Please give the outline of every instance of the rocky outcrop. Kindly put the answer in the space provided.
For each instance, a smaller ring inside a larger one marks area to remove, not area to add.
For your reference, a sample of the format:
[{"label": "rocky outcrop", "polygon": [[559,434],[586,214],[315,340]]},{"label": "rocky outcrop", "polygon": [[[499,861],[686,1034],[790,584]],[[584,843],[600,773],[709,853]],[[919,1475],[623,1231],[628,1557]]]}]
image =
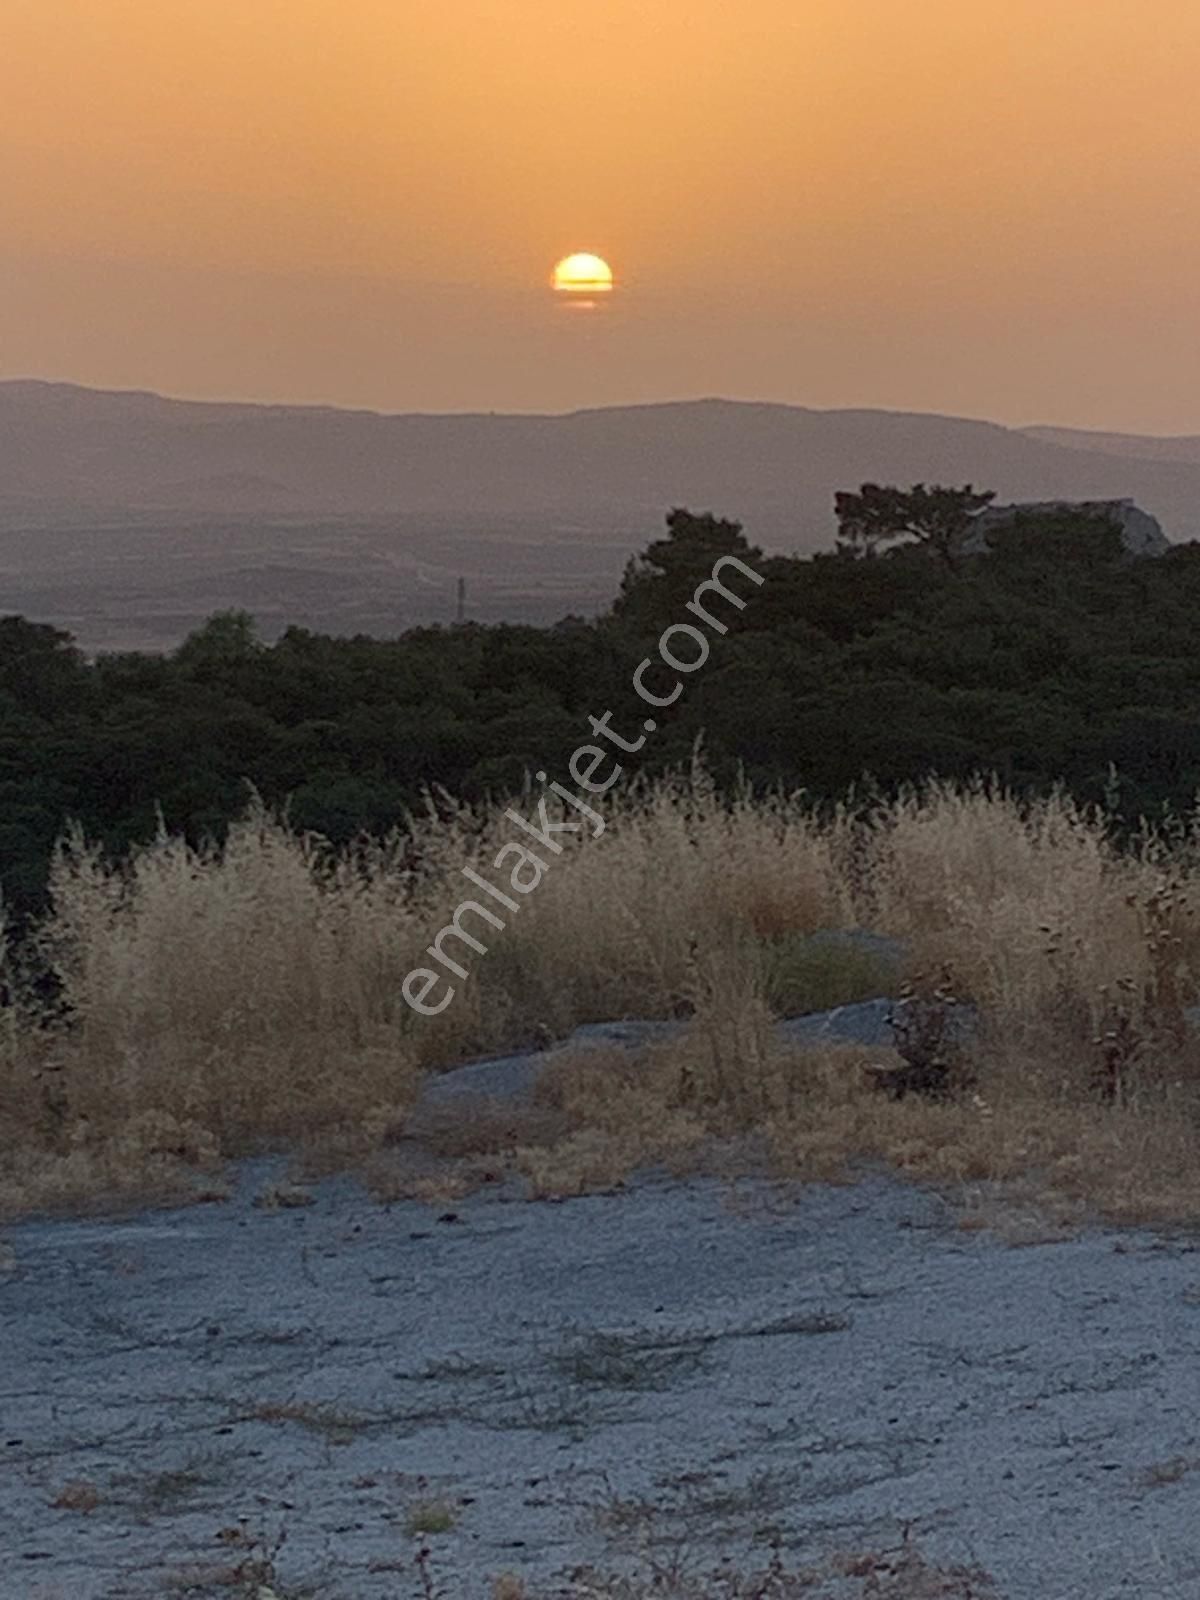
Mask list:
[{"label": "rocky outcrop", "polygon": [[1082,516],[1106,518],[1119,526],[1123,548],[1132,556],[1161,556],[1172,547],[1157,519],[1143,510],[1131,499],[1090,501],[1051,500],[991,506],[976,519],[962,550],[967,554],[983,554],[988,550],[991,536],[1022,518],[1036,516],[1060,516],[1066,512]]}]

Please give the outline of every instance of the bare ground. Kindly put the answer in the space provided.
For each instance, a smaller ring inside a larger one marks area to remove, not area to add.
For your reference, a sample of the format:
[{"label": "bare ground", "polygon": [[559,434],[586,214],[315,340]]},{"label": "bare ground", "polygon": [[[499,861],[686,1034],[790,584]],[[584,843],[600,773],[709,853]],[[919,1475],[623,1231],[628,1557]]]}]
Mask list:
[{"label": "bare ground", "polygon": [[373,1203],[345,1178],[256,1207],[274,1170],[252,1162],[228,1204],[105,1220],[29,1221],[10,1228],[0,1271],[0,1528],[5,1600],[98,1600],[183,1594],[394,1600],[411,1595],[486,1596],[497,1573],[515,1574],[533,1591],[589,1581],[581,1570],[675,1569],[716,1563],[820,1565],[849,1550],[921,1548],[937,1564],[989,1573],[1006,1600],[1193,1596],[1200,1588],[1200,1251],[1190,1239],[1099,1230],[1010,1249],[986,1232],[964,1231],[938,1196],[873,1175],[847,1187],[653,1180],[559,1204],[529,1203],[497,1184],[445,1206]]}]

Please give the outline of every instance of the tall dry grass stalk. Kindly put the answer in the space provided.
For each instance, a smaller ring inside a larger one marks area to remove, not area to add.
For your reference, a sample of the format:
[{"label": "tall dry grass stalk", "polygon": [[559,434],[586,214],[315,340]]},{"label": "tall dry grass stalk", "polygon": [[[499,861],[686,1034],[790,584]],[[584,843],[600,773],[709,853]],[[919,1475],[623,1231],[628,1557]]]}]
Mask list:
[{"label": "tall dry grass stalk", "polygon": [[148,1146],[234,1153],[270,1141],[350,1126],[370,1137],[402,1120],[423,1072],[599,1018],[694,1014],[683,1078],[668,1077],[671,1115],[732,1128],[804,1119],[771,1039],[764,961],[820,929],[866,927],[901,940],[911,972],[951,967],[958,991],[981,1011],[988,1095],[1092,1096],[1099,1034],[1119,1035],[1131,1086],[1169,1080],[1175,1093],[1200,1081],[1181,1020],[1200,975],[1200,872],[1195,827],[1118,849],[1101,819],[1061,797],[1021,804],[994,787],[934,785],[863,814],[820,814],[797,798],[718,795],[701,771],[686,779],[633,785],[606,800],[604,836],[572,844],[504,930],[484,930],[489,953],[469,956],[471,975],[442,1016],[420,1019],[404,1005],[401,983],[460,901],[477,893],[460,874],[467,864],[485,873],[514,830],[502,813],[438,800],[394,838],[335,855],[255,805],[220,845],[198,849],[163,835],[116,868],[75,832],[62,841],[52,868],[52,907],[24,956],[40,969],[37,995],[54,994],[49,1012],[4,956],[0,1036],[0,1151],[35,1148],[62,1157],[142,1126]]}]

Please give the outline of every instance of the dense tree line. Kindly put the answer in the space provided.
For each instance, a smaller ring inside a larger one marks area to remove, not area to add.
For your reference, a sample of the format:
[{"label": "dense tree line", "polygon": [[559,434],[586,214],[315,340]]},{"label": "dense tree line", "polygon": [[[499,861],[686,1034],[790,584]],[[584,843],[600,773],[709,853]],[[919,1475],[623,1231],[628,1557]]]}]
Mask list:
[{"label": "dense tree line", "polygon": [[1128,559],[1115,527],[1073,514],[1030,516],[993,535],[990,554],[948,561],[941,536],[956,509],[942,500],[886,551],[877,495],[840,503],[850,534],[837,551],[811,558],[763,557],[732,523],[676,511],[664,536],[631,563],[611,611],[593,622],[570,618],[551,628],[472,625],[418,629],[392,640],[330,638],[294,628],[266,647],[242,614],[217,615],[171,655],[112,654],[88,662],[61,631],[13,617],[0,621],[0,854],[5,905],[18,919],[41,903],[50,848],[70,818],[116,854],[163,823],[195,837],[218,833],[254,787],[269,803],[288,803],[294,823],[338,841],[394,827],[432,784],[474,799],[511,792],[531,768],[562,769],[587,732],[587,717],[611,710],[615,726],[638,729],[648,709],[632,692],[631,673],[685,608],[720,554],[737,554],[765,575],[710,652],[638,758],[648,772],[686,762],[698,734],[719,781],[747,777],[832,798],[867,780],[884,790],[929,776],[988,773],[1023,791],[1064,784],[1086,801],[1113,803],[1125,821],[1191,808],[1200,781],[1200,545],[1179,546],[1157,559]]}]

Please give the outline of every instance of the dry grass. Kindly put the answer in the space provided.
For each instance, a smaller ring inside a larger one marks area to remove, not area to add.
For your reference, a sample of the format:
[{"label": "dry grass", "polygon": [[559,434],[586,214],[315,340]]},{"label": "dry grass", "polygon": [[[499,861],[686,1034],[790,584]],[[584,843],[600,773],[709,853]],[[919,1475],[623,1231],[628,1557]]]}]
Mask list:
[{"label": "dry grass", "polygon": [[0,1145],[0,1215],[34,1211],[51,1213],[138,1208],[149,1204],[172,1205],[220,1202],[229,1196],[213,1135],[195,1123],[181,1123],[164,1113],[145,1112],[94,1133],[86,1123],[73,1123],[66,1137],[41,1144],[29,1139]]},{"label": "dry grass", "polygon": [[1200,1459],[1193,1457],[1177,1456],[1150,1465],[1138,1476],[1141,1487],[1154,1488],[1172,1487],[1200,1468]]},{"label": "dry grass", "polygon": [[943,1104],[912,1097],[897,1104],[875,1092],[865,1069],[879,1061],[880,1052],[851,1046],[771,1051],[751,1097],[743,1085],[733,1097],[704,1093],[705,1046],[688,1037],[638,1057],[592,1052],[560,1058],[548,1072],[543,1089],[569,1110],[573,1130],[551,1143],[520,1147],[513,1160],[535,1196],[559,1198],[618,1187],[636,1171],[659,1165],[676,1174],[702,1169],[727,1175],[754,1169],[788,1180],[844,1182],[870,1163],[952,1190],[960,1209],[960,1226],[997,1232],[1014,1242],[1036,1242],[1072,1231],[1091,1216],[1130,1226],[1200,1223],[1199,1146],[1195,1097],[1169,1094],[1128,1108],[1038,1093],[1036,1083],[998,1067],[982,1075],[986,1089]]},{"label": "dry grass", "polygon": [[254,1402],[238,1410],[238,1421],[254,1421],[276,1426],[292,1424],[318,1434],[333,1444],[347,1445],[366,1424],[364,1418],[331,1404],[290,1399],[285,1401],[266,1401]]},{"label": "dry grass", "polygon": [[[616,1574],[589,1569],[577,1570],[566,1584],[553,1588],[557,1600],[835,1600],[980,1600],[1000,1600],[993,1580],[977,1567],[935,1564],[906,1541],[900,1548],[857,1551],[809,1565],[795,1565],[778,1554],[748,1565],[725,1563],[714,1569],[680,1560],[651,1565],[645,1572]],[[492,1600],[538,1600],[542,1592],[508,1573],[492,1581]]]},{"label": "dry grass", "polygon": [[100,1506],[103,1498],[99,1489],[92,1481],[83,1479],[73,1479],[64,1484],[51,1503],[51,1508],[89,1514]]},{"label": "dry grass", "polygon": [[[739,1141],[777,1171],[834,1177],[863,1157],[979,1190],[1020,1179],[1070,1204],[1143,1220],[1194,1215],[1200,1055],[1184,1016],[1200,975],[1200,828],[1194,823],[1118,850],[1101,820],[1058,798],[1025,806],[987,788],[935,786],[864,815],[818,815],[799,800],[742,796],[726,804],[697,772],[689,780],[632,787],[609,803],[605,836],[572,844],[484,955],[470,955],[471,976],[442,1016],[418,1019],[402,1001],[402,981],[470,888],[459,872],[468,862],[497,880],[493,857],[514,835],[500,808],[478,813],[443,800],[394,840],[335,857],[254,807],[218,850],[160,837],[118,871],[76,835],[64,840],[53,869],[53,908],[28,950],[0,957],[8,1000],[0,1014],[0,1210],[216,1194],[213,1175],[225,1157],[285,1142],[304,1151],[308,1170],[373,1161],[388,1187],[378,1153],[402,1134],[423,1072],[603,1017],[690,1015],[687,1035],[635,1059],[597,1052],[552,1066],[533,1112],[460,1108],[424,1135],[442,1160],[483,1171],[500,1154],[546,1196],[611,1184],[647,1161],[683,1167]],[[888,978],[871,952],[811,943],[815,931],[859,926],[902,940],[910,975],[950,966],[957,991],[980,1012],[972,1091],[943,1106],[871,1094],[863,1067],[887,1064],[886,1052],[783,1052],[773,1038],[772,1012],[852,1000]]]},{"label": "dry grass", "polygon": [[253,1203],[257,1208],[271,1211],[307,1208],[315,1203],[315,1197],[311,1191],[302,1185],[285,1181],[269,1185],[254,1197]]},{"label": "dry grass", "polygon": [[126,871],[108,869],[98,853],[73,835],[59,848],[52,876],[53,912],[39,934],[39,946],[55,979],[71,1026],[58,1041],[65,1118],[121,1122],[136,1109],[166,1112],[208,1128],[223,1150],[372,1112],[381,1102],[403,1102],[412,1095],[416,1071],[402,1036],[398,982],[404,969],[381,959],[385,932],[368,917],[356,918],[354,884],[336,880],[313,845],[256,810],[232,830],[224,848],[197,851],[169,837],[135,854]]}]

